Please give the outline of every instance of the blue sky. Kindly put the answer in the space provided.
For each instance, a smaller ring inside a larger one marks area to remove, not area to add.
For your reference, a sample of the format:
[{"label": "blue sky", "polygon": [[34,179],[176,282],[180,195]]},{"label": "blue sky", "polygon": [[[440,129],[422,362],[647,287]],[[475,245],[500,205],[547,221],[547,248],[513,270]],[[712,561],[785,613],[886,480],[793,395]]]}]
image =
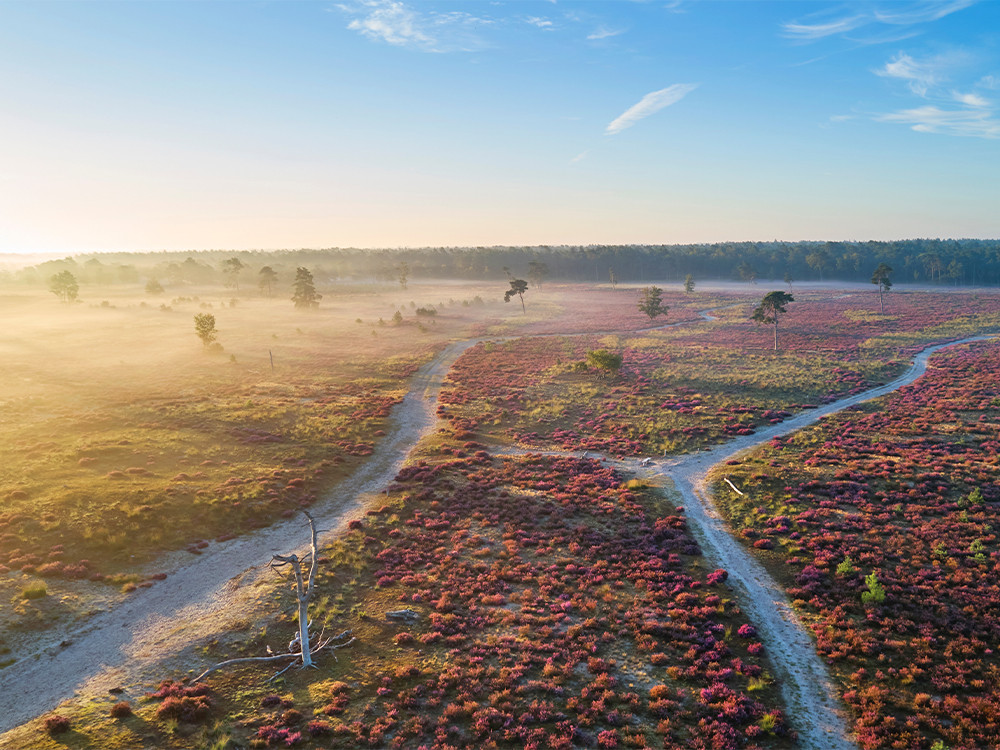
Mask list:
[{"label": "blue sky", "polygon": [[401,0],[341,0],[337,2],[117,2],[0,0],[0,252],[603,243],[1000,236],[1000,3],[942,0],[845,3],[663,0],[644,2],[405,2]]}]

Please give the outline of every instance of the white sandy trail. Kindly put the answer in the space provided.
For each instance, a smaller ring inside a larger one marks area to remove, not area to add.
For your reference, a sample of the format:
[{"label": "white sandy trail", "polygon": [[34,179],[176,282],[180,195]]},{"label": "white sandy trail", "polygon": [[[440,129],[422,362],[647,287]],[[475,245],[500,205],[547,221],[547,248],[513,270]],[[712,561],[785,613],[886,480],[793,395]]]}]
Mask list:
[{"label": "white sandy trail", "polygon": [[[992,338],[987,335],[930,347],[919,354],[906,372],[889,383],[799,414],[783,422],[700,453],[660,462],[653,469],[670,477],[685,500],[685,512],[708,560],[729,572],[728,581],[739,591],[741,604],[750,621],[754,623],[776,669],[791,723],[798,730],[801,747],[817,750],[845,750],[857,747],[850,737],[849,724],[826,666],[816,652],[814,641],[793,610],[784,592],[754,556],[734,537],[712,501],[706,478],[711,468],[743,452],[812,424],[823,417],[894,391],[914,382],[925,372],[929,357],[943,348]],[[635,471],[642,471],[637,461],[632,461]]]},{"label": "white sandy trail", "polygon": [[[0,672],[0,734],[15,728],[80,692],[91,693],[160,677],[164,659],[207,637],[224,632],[235,612],[247,618],[263,617],[258,584],[273,553],[302,549],[307,536],[302,519],[291,519],[247,536],[210,546],[203,555],[188,563],[181,552],[157,564],[160,569],[174,569],[169,578],[148,589],[139,589],[120,604],[73,629],[49,634],[47,644],[69,635],[61,646],[37,646]],[[936,347],[926,350],[907,373],[891,383],[793,418],[781,424],[669,465],[687,501],[688,513],[709,557],[731,573],[782,677],[792,721],[799,729],[806,747],[829,748],[851,747],[829,677],[815,653],[811,641],[771,578],[729,534],[704,489],[704,474],[716,462],[816,421],[819,417],[897,389],[919,377]],[[392,425],[368,461],[311,510],[328,540],[364,509],[366,500],[389,484],[402,466],[413,445],[436,426],[436,396],[451,365],[467,349],[494,336],[453,343],[415,375],[409,392],[393,411]]]},{"label": "white sandy trail", "polygon": [[[301,517],[278,523],[253,534],[209,546],[204,554],[192,560],[183,551],[157,563],[158,569],[174,570],[168,578],[148,589],[138,589],[118,605],[83,624],[48,636],[53,643],[65,638],[69,646],[50,645],[21,655],[18,661],[0,670],[0,733],[6,733],[80,692],[104,691],[119,685],[162,678],[162,660],[205,638],[224,632],[233,616],[263,619],[274,611],[263,612],[258,599],[263,589],[255,583],[272,574],[267,566],[272,554],[302,549],[308,540],[308,528]],[[436,397],[442,381],[455,360],[477,340],[453,343],[415,375],[409,392],[394,410],[391,425],[368,461],[311,509],[325,540],[332,537],[364,509],[365,501],[388,485],[397,474],[415,442],[432,429],[436,422]]]}]

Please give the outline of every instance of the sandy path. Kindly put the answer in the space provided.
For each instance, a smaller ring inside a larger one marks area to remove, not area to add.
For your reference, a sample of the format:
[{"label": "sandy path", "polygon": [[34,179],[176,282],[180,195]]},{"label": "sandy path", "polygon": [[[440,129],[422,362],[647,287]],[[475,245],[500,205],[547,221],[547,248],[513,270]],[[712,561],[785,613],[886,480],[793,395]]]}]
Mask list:
[{"label": "sandy path", "polygon": [[660,474],[669,478],[684,499],[685,514],[707,560],[713,565],[726,569],[729,574],[728,582],[737,590],[741,605],[749,620],[755,624],[778,676],[789,720],[798,732],[800,746],[812,750],[857,750],[850,736],[850,724],[825,665],[816,652],[812,637],[795,613],[783,591],[757,559],[733,536],[714,504],[707,486],[707,474],[715,466],[776,437],[786,435],[819,421],[823,417],[892,392],[912,383],[924,374],[930,356],[946,347],[995,338],[991,336],[980,336],[929,347],[921,352],[907,371],[889,383],[799,414],[781,423],[699,453],[659,460],[643,467],[638,459],[617,460],[596,452],[552,451],[509,448],[496,452],[502,455],[530,454],[586,456],[604,460],[640,476]]},{"label": "sandy path", "polygon": [[[68,635],[60,646],[41,645],[0,672],[0,733],[12,730],[75,694],[104,691],[117,685],[154,680],[162,676],[164,659],[225,630],[234,613],[252,620],[274,612],[273,605],[264,610],[260,585],[272,553],[302,548],[307,533],[301,519],[293,519],[236,540],[212,545],[193,562],[184,552],[160,562],[158,569],[174,570],[168,579],[149,589],[140,589],[114,608],[69,631],[47,635],[54,642]],[[830,680],[807,635],[770,577],[728,533],[704,489],[704,475],[711,466],[739,452],[812,423],[824,415],[887,393],[915,380],[924,371],[927,357],[942,346],[926,350],[905,375],[882,387],[807,412],[778,425],[705,452],[663,464],[687,500],[688,514],[708,557],[729,571],[781,674],[792,720],[800,729],[806,747],[827,748],[851,747]],[[453,343],[415,375],[409,392],[393,413],[392,425],[368,461],[312,509],[326,541],[363,510],[366,501],[394,479],[414,444],[436,426],[436,396],[452,364],[467,349],[493,336]]]},{"label": "sandy path", "polygon": [[[259,600],[268,587],[259,585],[275,575],[266,567],[273,553],[302,549],[309,539],[304,519],[294,518],[247,536],[208,547],[204,554],[192,560],[189,553],[179,553],[157,563],[157,569],[173,571],[167,579],[148,589],[139,589],[111,609],[70,630],[47,634],[47,643],[70,642],[67,646],[47,645],[28,653],[0,672],[0,733],[17,727],[80,692],[103,692],[112,687],[162,678],[163,657],[180,653],[196,642],[223,632],[234,616],[256,619],[275,614],[274,605]],[[333,537],[350,519],[361,514],[366,500],[392,482],[415,442],[435,427],[436,397],[442,381],[456,359],[478,340],[453,343],[415,374],[410,391],[393,411],[392,425],[368,461],[311,509],[324,540]]]},{"label": "sandy path", "polygon": [[[713,503],[706,484],[707,472],[716,465],[779,436],[787,435],[816,422],[823,417],[891,392],[914,382],[925,372],[929,357],[945,347],[992,338],[982,336],[930,347],[920,353],[906,372],[887,384],[799,414],[783,422],[700,453],[658,462],[651,470],[669,476],[685,500],[685,512],[707,559],[730,572],[728,581],[739,592],[741,604],[748,617],[756,626],[779,678],[790,721],[798,731],[802,747],[818,750],[837,750],[857,747],[850,738],[849,725],[826,666],[817,654],[812,637],[793,611],[787,598],[774,580],[750,552],[735,539]],[[631,461],[637,474],[643,471],[636,461]]]}]

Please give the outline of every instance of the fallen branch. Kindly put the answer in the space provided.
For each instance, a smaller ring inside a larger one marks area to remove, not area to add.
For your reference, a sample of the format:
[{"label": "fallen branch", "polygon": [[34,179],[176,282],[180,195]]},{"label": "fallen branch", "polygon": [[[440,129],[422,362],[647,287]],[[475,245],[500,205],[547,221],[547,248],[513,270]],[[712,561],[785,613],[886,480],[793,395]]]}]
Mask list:
[{"label": "fallen branch", "polygon": [[738,495],[743,496],[746,494],[738,489],[728,477],[725,477],[724,480]]},{"label": "fallen branch", "polygon": [[[252,663],[267,663],[289,658],[293,660],[280,672],[274,676],[270,680],[274,679],[296,663],[302,656],[301,651],[267,656],[241,657],[221,662],[207,669],[195,678],[194,682],[200,681],[210,674],[223,668],[237,664]],[[316,647],[310,651],[310,656],[314,655],[320,651],[327,648],[331,650],[342,648],[348,646],[356,640],[351,630],[346,630],[336,636],[320,641]],[[345,643],[333,644],[338,640],[348,636],[353,636]]]}]

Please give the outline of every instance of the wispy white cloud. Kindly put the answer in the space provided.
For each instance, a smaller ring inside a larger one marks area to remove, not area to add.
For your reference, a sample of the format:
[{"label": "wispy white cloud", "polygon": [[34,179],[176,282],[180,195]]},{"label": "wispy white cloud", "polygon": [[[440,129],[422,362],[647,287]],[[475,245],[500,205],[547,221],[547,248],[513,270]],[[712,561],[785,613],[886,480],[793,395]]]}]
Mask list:
[{"label": "wispy white cloud", "polygon": [[605,131],[607,135],[614,135],[631,126],[637,122],[679,101],[696,88],[699,84],[674,84],[666,88],[647,94],[637,103],[625,111],[608,125]]},{"label": "wispy white cloud", "polygon": [[[811,14],[804,18],[786,22],[781,25],[782,34],[791,39],[804,43],[812,42],[834,36],[843,36],[852,42],[869,45],[895,41],[917,34],[918,30],[899,31],[899,27],[918,27],[923,24],[928,24],[972,5],[978,0],[910,0],[892,3],[885,9],[878,9],[867,3],[855,1],[845,7],[841,6],[835,10],[826,10]],[[850,33],[863,28],[868,32],[862,36],[847,37]],[[889,32],[886,27],[894,27]]]},{"label": "wispy white cloud", "polygon": [[947,59],[940,56],[919,61],[907,54],[901,52],[876,72],[878,76],[903,80],[912,92],[922,97],[926,96],[929,88],[943,80],[948,63]]},{"label": "wispy white cloud", "polygon": [[421,12],[415,10],[400,0],[359,0],[350,4],[340,4],[335,7],[353,17],[346,28],[357,32],[370,39],[397,46],[429,52],[472,51],[488,46],[477,31],[492,24],[492,20],[476,17],[461,11],[443,13]]},{"label": "wispy white cloud", "polygon": [[883,23],[898,25],[908,25],[932,22],[973,5],[978,0],[926,0],[910,4],[898,4],[891,6],[891,10],[885,11],[875,10],[875,16],[877,20]]},{"label": "wispy white cloud", "polygon": [[965,93],[954,91],[952,93],[953,97],[956,101],[969,107],[982,108],[991,106],[991,102],[983,97],[973,92]]},{"label": "wispy white cloud", "polygon": [[570,163],[577,163],[581,161],[586,158],[589,154],[591,150],[586,150],[570,159]]},{"label": "wispy white cloud", "polygon": [[995,90],[1000,89],[1000,77],[992,75],[987,75],[980,78],[976,85],[991,90]]},{"label": "wispy white cloud", "polygon": [[871,18],[863,14],[849,16],[820,23],[807,23],[789,22],[782,24],[782,29],[785,36],[804,41],[810,41],[834,35],[842,34],[858,28],[870,22]]},{"label": "wispy white cloud", "polygon": [[536,27],[546,29],[555,26],[551,20],[539,17],[532,16],[526,18],[525,22]]},{"label": "wispy white cloud", "polygon": [[[917,132],[992,139],[1000,137],[1000,124],[994,103],[975,91],[960,90],[942,85],[952,77],[960,76],[973,59],[968,53],[955,51],[919,60],[903,53],[898,54],[881,69],[874,71],[877,75],[902,81],[913,94],[928,101],[926,105],[875,116],[875,121],[908,125]],[[985,78],[980,78],[976,85],[982,87]]]},{"label": "wispy white cloud", "polygon": [[612,29],[604,26],[600,26],[594,31],[586,37],[589,40],[600,40],[620,35],[625,33],[625,29]]},{"label": "wispy white cloud", "polygon": [[[347,25],[349,29],[356,31],[369,38],[381,40],[393,45],[404,46],[424,46],[434,42],[431,38],[419,30],[416,13],[402,3],[390,0],[386,2],[363,2],[362,7],[367,11],[364,17],[353,20]],[[340,6],[343,10],[348,10],[347,6]]]},{"label": "wispy white cloud", "polygon": [[910,125],[911,129],[918,132],[993,139],[1000,138],[1000,120],[996,119],[994,112],[983,108],[948,110],[932,105],[885,114],[875,118],[881,122]]}]

